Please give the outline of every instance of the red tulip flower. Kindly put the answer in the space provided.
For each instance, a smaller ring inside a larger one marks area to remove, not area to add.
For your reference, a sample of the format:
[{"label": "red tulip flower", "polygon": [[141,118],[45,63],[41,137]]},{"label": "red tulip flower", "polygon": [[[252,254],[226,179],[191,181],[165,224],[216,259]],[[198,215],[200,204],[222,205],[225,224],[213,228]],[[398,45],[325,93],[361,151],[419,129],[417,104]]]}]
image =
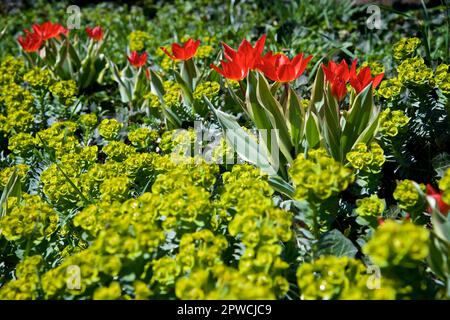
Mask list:
[{"label": "red tulip flower", "polygon": [[294,80],[301,76],[305,70],[308,63],[313,57],[309,55],[305,60],[302,52],[296,56],[291,60],[283,54],[277,54],[273,55],[272,52],[268,52],[265,56],[261,58],[258,68],[265,74],[265,76],[274,81],[286,83]]},{"label": "red tulip flower", "polygon": [[185,61],[190,59],[194,56],[195,56],[197,49],[200,44],[200,40],[198,40],[194,41],[191,37],[190,39],[186,41],[183,45],[181,45],[177,43],[173,43],[171,47],[172,49],[172,54],[169,53],[166,48],[162,47],[161,48],[170,58],[176,61]]},{"label": "red tulip flower", "polygon": [[239,81],[243,79],[247,76],[249,69],[246,67],[244,62],[241,57],[236,57],[233,61],[227,62],[223,60],[221,61],[220,62],[222,69],[220,69],[216,66],[212,64],[209,66],[221,74],[226,78],[232,80]]},{"label": "red tulip flower", "polygon": [[218,72],[228,79],[239,81],[245,78],[250,70],[256,69],[260,62],[263,49],[266,37],[264,34],[256,43],[254,48],[245,38],[241,43],[237,51],[233,49],[223,42],[225,60],[220,61],[222,69],[212,64],[209,66]]},{"label": "red tulip flower", "polygon": [[68,32],[67,28],[66,30],[62,25],[56,23],[54,24],[51,22],[46,22],[40,25],[36,24],[32,26],[33,31],[41,37],[43,41],[45,41],[49,39],[58,37],[62,34],[66,35]]},{"label": "red tulip flower", "polygon": [[346,86],[350,75],[348,66],[345,60],[342,60],[340,64],[338,64],[330,60],[327,67],[322,63],[322,68],[324,72],[326,79],[331,85],[332,95],[340,101],[344,98],[347,93],[347,88]]},{"label": "red tulip flower", "polygon": [[22,48],[25,52],[34,52],[38,51],[41,47],[43,42],[42,38],[37,34],[31,32],[27,30],[25,30],[25,39],[21,36],[19,36],[18,41]]},{"label": "red tulip flower", "polygon": [[[435,199],[435,200],[440,212],[445,215],[447,215],[450,209],[450,205],[446,203],[442,200],[442,192],[439,192],[433,188],[430,184],[427,184],[426,189],[427,195]],[[431,207],[427,210],[430,212],[431,211]]]},{"label": "red tulip flower", "polygon": [[370,83],[374,89],[379,85],[384,75],[384,73],[379,74],[372,78],[371,71],[369,66],[363,67],[357,74],[356,69],[356,65],[357,61],[356,58],[353,62],[351,67],[349,81],[351,85],[355,90],[357,94],[364,90]]},{"label": "red tulip flower", "polygon": [[96,41],[101,41],[103,38],[103,31],[101,27],[99,26],[95,26],[94,28],[86,27],[85,31],[90,38]]},{"label": "red tulip flower", "polygon": [[237,52],[229,46],[223,42],[224,52],[224,56],[228,61],[232,61],[239,57],[244,66],[250,70],[256,69],[260,61],[264,47],[265,42],[266,38],[266,35],[264,35],[255,43],[255,47],[253,47],[248,40],[244,39],[239,46]]},{"label": "red tulip flower", "polygon": [[130,56],[127,58],[130,64],[135,67],[137,68],[141,67],[146,63],[148,54],[145,51],[143,54],[139,55],[137,51],[132,51]]}]

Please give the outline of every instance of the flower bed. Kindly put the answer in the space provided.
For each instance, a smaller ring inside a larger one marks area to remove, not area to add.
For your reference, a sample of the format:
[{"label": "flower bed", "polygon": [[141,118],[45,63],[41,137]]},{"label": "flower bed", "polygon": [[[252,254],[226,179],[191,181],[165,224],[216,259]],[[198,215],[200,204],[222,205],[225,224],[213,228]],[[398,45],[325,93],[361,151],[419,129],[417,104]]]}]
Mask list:
[{"label": "flower bed", "polygon": [[[448,39],[436,28],[436,48],[432,48],[428,32],[436,21],[428,19],[425,29],[417,33],[405,27],[391,32],[392,45],[374,30],[377,40],[367,50],[350,42],[353,36],[346,31],[356,30],[366,7],[356,6],[347,14],[357,22],[337,27],[336,39],[317,39],[327,18],[311,22],[309,37],[302,40],[303,27],[294,25],[291,33],[281,19],[290,4],[307,16],[319,10],[312,2],[283,4],[258,12],[259,1],[241,2],[227,17],[230,26],[222,27],[223,8],[199,1],[129,7],[109,4],[81,8],[90,23],[75,29],[54,21],[26,17],[24,32],[11,25],[1,33],[0,100],[0,299],[444,299],[449,297],[450,197],[450,102],[450,79]],[[175,9],[186,11],[179,23],[167,19]],[[438,22],[445,17],[442,6],[432,10]],[[390,15],[389,24],[405,22],[401,16]],[[325,13],[338,6],[332,1],[326,1]],[[240,25],[244,12],[254,20]],[[57,9],[46,14],[51,18],[62,14]],[[154,21],[168,27],[155,30]],[[33,9],[45,13],[45,4]],[[147,9],[153,18],[146,22]]]}]

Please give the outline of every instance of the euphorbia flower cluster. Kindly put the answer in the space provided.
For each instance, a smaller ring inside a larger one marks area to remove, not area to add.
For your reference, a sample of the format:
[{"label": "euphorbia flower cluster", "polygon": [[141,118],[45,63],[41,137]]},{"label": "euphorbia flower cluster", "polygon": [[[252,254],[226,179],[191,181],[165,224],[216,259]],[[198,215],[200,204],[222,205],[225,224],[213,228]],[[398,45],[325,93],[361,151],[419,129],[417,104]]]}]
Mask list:
[{"label": "euphorbia flower cluster", "polygon": [[350,70],[345,60],[343,60],[338,64],[330,60],[327,66],[323,64],[322,66],[326,79],[330,84],[333,96],[340,102],[347,94],[347,82],[351,85],[357,94],[364,90],[370,83],[374,89],[379,85],[384,75],[383,73],[379,74],[372,78],[370,67],[368,66],[361,68],[358,73],[356,69],[357,61],[355,58],[352,63]]},{"label": "euphorbia flower cluster", "polygon": [[31,27],[32,31],[24,30],[25,34],[25,38],[19,35],[18,41],[21,46],[25,52],[35,52],[41,49],[43,43],[48,40],[54,38],[58,38],[62,34],[67,35],[68,30],[61,25],[57,23],[53,24],[53,23],[49,21],[42,24],[35,24]]}]

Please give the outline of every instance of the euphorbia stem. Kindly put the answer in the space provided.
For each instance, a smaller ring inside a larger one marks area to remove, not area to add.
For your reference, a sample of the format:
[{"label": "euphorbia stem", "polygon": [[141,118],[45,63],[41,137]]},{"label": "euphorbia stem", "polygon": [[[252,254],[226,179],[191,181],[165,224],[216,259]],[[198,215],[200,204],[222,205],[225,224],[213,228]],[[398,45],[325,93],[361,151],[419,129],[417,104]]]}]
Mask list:
[{"label": "euphorbia stem", "polygon": [[41,119],[41,123],[42,129],[45,129],[46,124],[45,107],[45,93],[41,91],[40,92],[40,103]]}]

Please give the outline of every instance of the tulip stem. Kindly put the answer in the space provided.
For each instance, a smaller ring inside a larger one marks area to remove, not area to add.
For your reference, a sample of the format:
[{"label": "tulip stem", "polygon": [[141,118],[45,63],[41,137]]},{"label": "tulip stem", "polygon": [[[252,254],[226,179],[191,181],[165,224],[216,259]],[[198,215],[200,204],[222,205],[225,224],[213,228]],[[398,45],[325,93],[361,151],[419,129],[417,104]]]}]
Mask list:
[{"label": "tulip stem", "polygon": [[245,99],[246,95],[246,94],[245,90],[246,91],[242,82],[242,80],[240,80],[238,81],[240,89],[244,99]]},{"label": "tulip stem", "polygon": [[283,84],[284,88],[284,96],[282,102],[283,102],[282,105],[284,109],[283,111],[284,111],[285,113],[288,108],[290,97],[290,87],[288,82],[286,82]]},{"label": "tulip stem", "polygon": [[28,61],[30,63],[31,67],[35,67],[36,65],[34,61],[30,55],[26,52],[24,52],[24,55]]}]

